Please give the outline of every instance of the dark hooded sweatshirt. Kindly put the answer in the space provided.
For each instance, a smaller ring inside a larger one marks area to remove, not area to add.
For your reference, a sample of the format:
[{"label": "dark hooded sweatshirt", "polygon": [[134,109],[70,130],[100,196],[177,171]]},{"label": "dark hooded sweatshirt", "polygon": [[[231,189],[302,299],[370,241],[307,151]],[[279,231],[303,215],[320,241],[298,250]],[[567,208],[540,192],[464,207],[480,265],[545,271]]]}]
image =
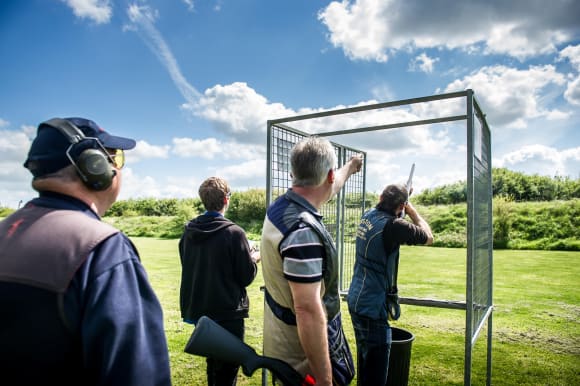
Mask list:
[{"label": "dark hooded sweatshirt", "polygon": [[188,223],[179,243],[179,249],[182,268],[182,275],[180,293],[180,301],[181,313],[183,320],[190,323],[196,323],[199,318],[204,315],[216,321],[247,318],[249,309],[249,299],[247,295],[246,288],[255,278],[257,271],[257,264],[252,261],[248,240],[243,229],[234,223],[215,212],[207,212]]}]

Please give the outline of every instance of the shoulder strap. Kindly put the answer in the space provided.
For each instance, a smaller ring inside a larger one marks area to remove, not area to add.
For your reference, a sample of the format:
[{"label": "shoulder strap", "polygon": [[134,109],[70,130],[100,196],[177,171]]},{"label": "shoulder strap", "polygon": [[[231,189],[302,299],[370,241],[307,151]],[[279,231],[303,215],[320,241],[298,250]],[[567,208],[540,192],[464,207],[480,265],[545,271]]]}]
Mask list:
[{"label": "shoulder strap", "polygon": [[322,225],[311,213],[305,211],[300,214],[300,220],[304,223],[313,228],[320,237],[324,239],[325,243],[324,242],[325,247],[329,247],[333,249],[332,253],[336,253],[334,243],[334,241],[326,229]]},{"label": "shoulder strap", "polygon": [[64,293],[77,270],[84,263],[90,252],[103,241],[119,231],[110,225],[88,216],[81,212],[69,210],[58,210],[50,208],[28,206],[16,212],[0,224],[0,247],[3,263],[0,267],[0,280],[30,285],[59,293]]}]

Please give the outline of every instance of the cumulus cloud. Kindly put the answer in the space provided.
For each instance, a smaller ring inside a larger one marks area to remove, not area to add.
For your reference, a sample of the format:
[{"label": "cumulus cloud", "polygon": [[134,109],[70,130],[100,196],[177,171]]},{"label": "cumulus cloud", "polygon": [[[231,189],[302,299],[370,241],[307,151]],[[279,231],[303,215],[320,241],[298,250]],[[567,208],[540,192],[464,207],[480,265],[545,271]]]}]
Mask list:
[{"label": "cumulus cloud", "polygon": [[432,48],[461,49],[486,53],[508,55],[522,60],[535,55],[555,52],[558,45],[577,35],[580,30],[577,17],[580,12],[580,3],[575,1],[553,0],[548,8],[543,2],[488,0],[474,0],[459,2],[452,0],[429,2],[418,0],[344,0],[333,1],[318,13],[318,18],[328,29],[328,39],[334,46],[342,49],[349,58],[386,62],[391,54],[399,50],[422,48]]},{"label": "cumulus cloud", "polygon": [[576,70],[576,71],[580,71],[580,45],[575,45],[577,46],[568,46],[561,51],[559,55],[560,60],[568,60],[571,64]]},{"label": "cumulus cloud", "polygon": [[569,82],[565,92],[564,91],[564,96],[569,103],[573,105],[580,106],[580,75],[573,80]]},{"label": "cumulus cloud", "polygon": [[86,18],[91,20],[98,24],[105,24],[109,22],[112,16],[112,8],[110,0],[61,0],[71,8],[76,16],[82,19]]},{"label": "cumulus cloud", "polygon": [[125,200],[131,198],[156,197],[160,198],[163,197],[162,190],[156,180],[156,179],[150,176],[144,176],[136,175],[132,168],[128,167],[125,167],[122,172],[123,176],[123,187],[119,195],[118,200]]},{"label": "cumulus cloud", "polygon": [[508,153],[493,161],[495,167],[505,167],[511,170],[537,170],[538,174],[543,175],[554,176],[558,175],[563,176],[569,176],[573,178],[579,178],[580,166],[580,147],[576,147],[562,150],[542,145],[529,145],[512,152]]},{"label": "cumulus cloud", "polygon": [[[31,126],[22,126],[20,130],[8,130],[0,129],[0,206],[6,206],[16,208],[21,202],[26,202],[35,195],[34,191],[30,188],[31,175],[29,171],[23,167],[31,143],[30,134],[33,133]],[[4,120],[0,120],[0,127],[8,127],[9,123]]]},{"label": "cumulus cloud", "polygon": [[141,160],[146,159],[159,158],[164,159],[168,158],[168,154],[170,149],[170,145],[161,145],[163,146],[152,145],[143,140],[138,140],[136,146],[134,149],[128,151],[127,159],[127,163],[137,162]]},{"label": "cumulus cloud", "polygon": [[439,58],[430,58],[426,53],[422,53],[411,61],[409,68],[412,71],[421,71],[427,73],[433,72],[434,66],[437,61],[439,61]]},{"label": "cumulus cloud", "polygon": [[573,105],[580,106],[580,44],[575,46],[568,46],[561,51],[559,58],[561,60],[568,60],[572,66],[576,70],[576,74],[571,74],[567,87],[564,93],[564,97],[569,103]]},{"label": "cumulus cloud", "polygon": [[281,104],[269,102],[264,96],[259,94],[244,82],[236,82],[229,85],[218,85],[206,90],[201,98],[193,103],[184,104],[182,108],[213,123],[216,129],[224,134],[243,142],[252,142],[263,141],[266,128],[266,120],[296,114]]},{"label": "cumulus cloud", "polygon": [[264,184],[259,187],[263,187],[265,184],[266,159],[255,159],[243,163],[227,166],[216,170],[216,174],[223,176],[229,182],[236,181],[236,185],[239,186],[244,184],[244,182],[255,181],[256,177],[263,177]]},{"label": "cumulus cloud", "polygon": [[4,130],[0,130],[0,154],[2,154],[1,159],[4,161],[24,162],[27,153],[31,143],[28,134],[23,131]]},{"label": "cumulus cloud", "polygon": [[392,100],[396,100],[395,93],[389,85],[382,83],[384,84],[379,84],[374,86],[371,90],[371,93],[374,99],[384,101]]},{"label": "cumulus cloud", "polygon": [[224,142],[214,138],[197,139],[187,138],[173,138],[173,153],[184,158],[194,158],[213,159],[217,157],[220,159],[250,159],[265,156],[263,146],[248,144],[243,144],[236,142]]},{"label": "cumulus cloud", "polygon": [[118,200],[125,200],[129,199],[153,197],[158,198],[186,198],[196,196],[198,186],[201,180],[197,177],[192,176],[186,177],[179,177],[165,176],[161,178],[147,175],[141,175],[137,173],[130,167],[123,168],[123,185]]},{"label": "cumulus cloud", "polygon": [[488,124],[516,128],[526,128],[528,120],[541,117],[566,117],[567,115],[560,111],[553,111],[545,106],[543,90],[551,86],[564,86],[566,77],[556,71],[553,65],[531,66],[526,70],[520,70],[500,65],[484,67],[463,78],[451,83],[445,88],[445,92],[461,91],[467,89],[475,90],[477,99],[483,107],[484,111],[488,116]]}]

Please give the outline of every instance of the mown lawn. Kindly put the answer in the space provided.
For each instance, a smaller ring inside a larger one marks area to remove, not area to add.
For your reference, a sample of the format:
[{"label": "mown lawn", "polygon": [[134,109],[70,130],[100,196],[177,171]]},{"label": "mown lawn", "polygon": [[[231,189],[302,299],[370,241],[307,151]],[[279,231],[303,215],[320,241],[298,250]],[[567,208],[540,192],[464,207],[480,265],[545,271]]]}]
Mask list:
[{"label": "mown lawn", "polygon": [[[492,357],[492,385],[580,385],[580,252],[524,251],[501,250],[494,252],[494,297]],[[462,385],[464,377],[465,311],[403,305],[401,319],[392,325],[414,333],[409,385]],[[185,354],[183,350],[193,328],[181,322],[178,305],[180,270],[176,241],[150,238],[132,238],[138,248],[152,283],[163,305],[166,330],[170,353],[174,385],[205,385],[205,358]],[[465,301],[465,250],[427,247],[403,247],[399,278],[399,288],[402,296],[458,301]],[[251,318],[247,320],[246,343],[261,354],[263,305],[263,298],[260,289],[263,281],[260,273],[249,289],[251,304]],[[473,355],[472,385],[484,385],[486,380],[486,331],[484,330],[477,341]],[[343,317],[346,333],[355,355],[354,336],[346,307],[343,302]],[[261,372],[256,372],[251,378],[240,373],[238,385],[261,385]]]}]

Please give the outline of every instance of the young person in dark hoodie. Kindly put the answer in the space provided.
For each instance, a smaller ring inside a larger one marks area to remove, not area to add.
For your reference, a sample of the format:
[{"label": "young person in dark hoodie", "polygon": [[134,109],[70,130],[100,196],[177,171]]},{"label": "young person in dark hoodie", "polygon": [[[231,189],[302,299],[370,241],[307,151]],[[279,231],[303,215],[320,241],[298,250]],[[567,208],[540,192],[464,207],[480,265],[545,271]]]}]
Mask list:
[{"label": "young person in dark hoodie", "polygon": [[[182,318],[187,323],[196,324],[201,316],[207,316],[242,340],[244,336],[244,318],[249,317],[249,299],[245,288],[251,284],[257,273],[257,264],[260,256],[250,246],[244,230],[238,225],[224,217],[230,201],[231,191],[226,181],[217,177],[210,177],[203,182],[199,189],[199,195],[207,212],[188,222],[179,243],[179,250],[182,268],[180,295],[180,303]],[[207,369],[208,385],[235,385],[239,367],[207,357]]]}]

